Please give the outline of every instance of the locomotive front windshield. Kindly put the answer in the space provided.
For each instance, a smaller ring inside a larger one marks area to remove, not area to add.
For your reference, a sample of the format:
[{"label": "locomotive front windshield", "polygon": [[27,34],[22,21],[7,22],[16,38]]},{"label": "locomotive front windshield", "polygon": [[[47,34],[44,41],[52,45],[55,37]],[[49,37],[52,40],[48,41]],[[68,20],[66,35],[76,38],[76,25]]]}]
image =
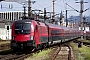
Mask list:
[{"label": "locomotive front windshield", "polygon": [[24,23],[22,24],[16,24],[15,27],[15,34],[29,34],[30,33],[30,29],[31,25],[28,23]]}]

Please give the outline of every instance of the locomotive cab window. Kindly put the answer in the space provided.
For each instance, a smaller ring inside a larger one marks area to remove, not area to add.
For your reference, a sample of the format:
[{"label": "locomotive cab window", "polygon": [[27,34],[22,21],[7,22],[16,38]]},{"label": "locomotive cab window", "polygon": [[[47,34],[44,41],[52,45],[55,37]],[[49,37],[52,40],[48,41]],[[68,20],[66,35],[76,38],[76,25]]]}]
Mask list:
[{"label": "locomotive cab window", "polygon": [[22,34],[20,33],[25,34],[29,34],[30,32],[30,26],[32,26],[28,23],[24,23],[22,24],[16,24],[15,27],[15,33],[18,34]]}]

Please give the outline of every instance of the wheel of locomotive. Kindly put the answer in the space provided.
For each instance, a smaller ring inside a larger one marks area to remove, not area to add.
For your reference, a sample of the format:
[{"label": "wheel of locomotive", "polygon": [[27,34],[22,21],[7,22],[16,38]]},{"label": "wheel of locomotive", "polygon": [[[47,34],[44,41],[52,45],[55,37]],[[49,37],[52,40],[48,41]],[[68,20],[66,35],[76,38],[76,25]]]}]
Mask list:
[{"label": "wheel of locomotive", "polygon": [[49,46],[49,44],[48,43],[44,43],[43,46],[43,48],[45,48]]},{"label": "wheel of locomotive", "polygon": [[49,43],[47,41],[47,47],[49,47]]},{"label": "wheel of locomotive", "polygon": [[60,43],[61,45],[62,43],[62,39]]},{"label": "wheel of locomotive", "polygon": [[14,48],[13,51],[16,52],[21,52],[23,51],[19,48]]},{"label": "wheel of locomotive", "polygon": [[37,44],[36,50],[38,50],[42,48],[42,45],[40,43],[38,46]]}]

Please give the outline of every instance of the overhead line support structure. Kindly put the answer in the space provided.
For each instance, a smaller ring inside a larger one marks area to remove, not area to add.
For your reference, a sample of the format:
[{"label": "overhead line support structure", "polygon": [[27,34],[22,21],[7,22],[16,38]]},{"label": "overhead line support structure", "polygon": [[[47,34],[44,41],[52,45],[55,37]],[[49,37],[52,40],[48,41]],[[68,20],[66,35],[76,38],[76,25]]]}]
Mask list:
[{"label": "overhead line support structure", "polygon": [[33,4],[37,1],[34,1],[28,0],[28,19],[31,19],[32,18],[32,14],[31,5],[32,2]]},{"label": "overhead line support structure", "polygon": [[55,16],[54,7],[55,2],[54,4],[55,0],[52,0],[52,9],[53,13],[52,18],[52,23],[55,23],[55,17],[54,14]]},{"label": "overhead line support structure", "polygon": [[85,2],[82,0],[80,2],[76,2],[76,3],[80,3],[80,11],[77,10],[72,7],[66,3],[66,5],[67,5],[76,11],[80,13],[80,17],[81,27],[81,40],[83,40],[83,32],[82,34],[83,28],[83,15],[82,17],[83,12],[84,12],[90,9],[90,8],[89,8],[85,10],[83,10],[83,3],[87,3],[89,2]]},{"label": "overhead line support structure", "polygon": [[80,3],[80,16],[81,28],[81,40],[83,40],[83,32],[82,34],[83,28],[83,12],[85,12],[83,9],[84,5],[83,7],[83,3],[87,3],[89,2],[85,2],[82,0],[80,2],[76,2],[76,3]]},{"label": "overhead line support structure", "polygon": [[30,20],[31,16],[31,0],[28,0],[28,17]]},{"label": "overhead line support structure", "polygon": [[68,25],[68,21],[67,17],[68,11],[76,11],[74,10],[66,10],[66,28]]},{"label": "overhead line support structure", "polygon": [[66,11],[66,28],[68,24],[67,15],[67,9]]}]

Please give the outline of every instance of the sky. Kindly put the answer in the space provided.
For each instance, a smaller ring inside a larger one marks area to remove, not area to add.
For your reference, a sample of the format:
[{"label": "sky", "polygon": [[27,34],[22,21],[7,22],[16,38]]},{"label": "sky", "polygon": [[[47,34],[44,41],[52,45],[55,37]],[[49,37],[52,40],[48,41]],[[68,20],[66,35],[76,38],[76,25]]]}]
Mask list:
[{"label": "sky", "polygon": [[[80,11],[80,3],[75,3],[75,2],[80,2],[80,0],[55,0],[55,5],[54,6],[55,6],[55,9],[54,10],[55,10],[55,14],[60,13],[62,11],[63,13],[65,15],[66,12],[65,11],[67,9],[68,10],[68,18],[69,16],[78,16],[80,13],[76,12],[76,11],[70,11],[70,10],[73,10],[71,7],[72,7],[77,10]],[[34,4],[31,5],[32,6],[32,10],[36,9],[44,11],[44,8],[46,8],[46,11],[48,11],[48,12],[52,12],[52,0],[31,0],[31,1],[37,1]],[[2,9],[0,8],[0,12],[2,12],[2,11],[23,11],[23,8],[22,7],[24,6],[21,3],[16,3],[16,2],[4,2],[2,1],[2,2],[0,2],[0,6],[2,4],[2,7],[4,7]],[[84,10],[90,7],[90,0],[82,0],[89,3],[84,3],[84,8],[83,8]],[[90,9],[84,12],[83,13],[84,16],[90,16]],[[9,9],[9,4],[11,5],[12,4],[13,5],[13,8],[12,9]],[[71,7],[68,6],[65,3],[66,3],[71,6]],[[20,1],[20,0],[19,0]],[[22,1],[22,0],[21,1]],[[27,1],[27,0],[26,0]],[[27,4],[26,4],[27,5]]]},{"label": "sky", "polygon": [[[67,13],[65,11],[66,9],[70,11],[68,11],[68,16],[76,16],[80,14],[81,13],[79,13],[75,11],[71,11],[69,10],[73,10],[73,9],[65,4],[66,3],[71,6],[75,9],[79,11],[80,11],[80,3],[74,3],[76,2],[80,2],[80,0],[75,0],[77,1],[73,0],[55,0],[55,12],[56,14],[61,12],[62,10],[64,15]],[[33,9],[36,9],[34,8],[38,9],[38,8],[42,10],[44,10],[45,7],[47,11],[52,11],[52,0],[36,0],[37,2],[33,5]],[[84,1],[89,3],[84,3],[84,10],[90,7],[90,0],[85,0]],[[87,11],[82,14],[85,15],[90,16],[90,12],[89,14],[90,10]]]}]

